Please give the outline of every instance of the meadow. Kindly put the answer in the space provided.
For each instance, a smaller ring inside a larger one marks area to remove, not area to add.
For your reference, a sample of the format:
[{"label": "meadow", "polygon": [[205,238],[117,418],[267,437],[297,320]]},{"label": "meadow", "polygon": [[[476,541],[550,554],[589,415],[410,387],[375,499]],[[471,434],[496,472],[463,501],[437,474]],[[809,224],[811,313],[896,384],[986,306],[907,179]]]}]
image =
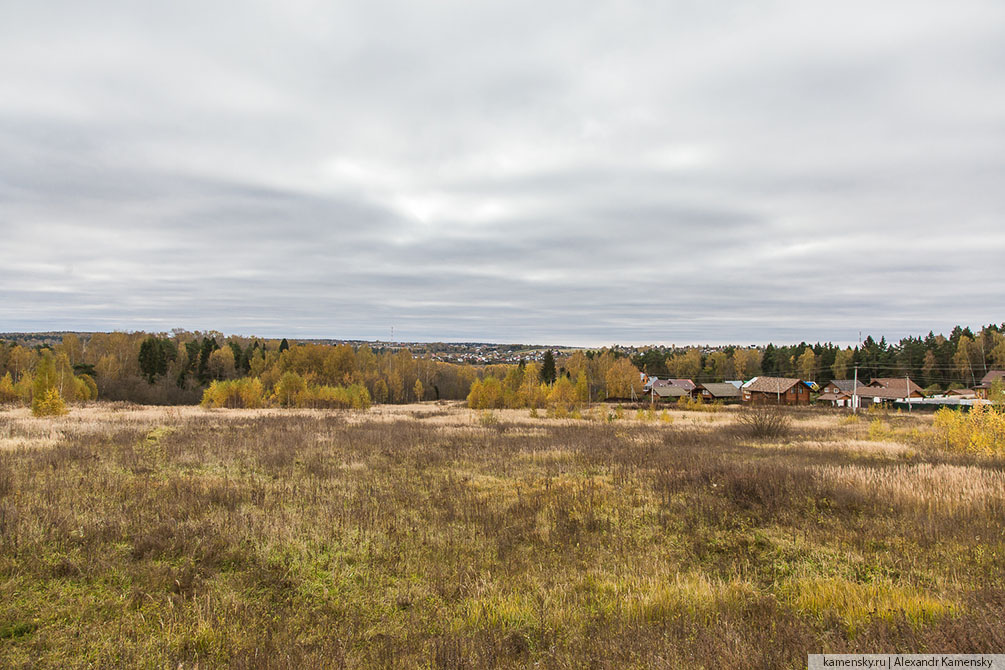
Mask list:
[{"label": "meadow", "polygon": [[824,410],[789,411],[783,426],[762,436],[740,410],[642,413],[595,407],[578,419],[532,416],[528,410],[473,411],[453,402],[373,407],[366,411],[215,410],[94,403],[58,418],[34,418],[26,408],[0,410],[0,668],[524,668],[805,668],[807,652],[1005,653],[1005,461],[1001,456],[947,450],[934,436],[931,416],[893,413],[855,418]]}]

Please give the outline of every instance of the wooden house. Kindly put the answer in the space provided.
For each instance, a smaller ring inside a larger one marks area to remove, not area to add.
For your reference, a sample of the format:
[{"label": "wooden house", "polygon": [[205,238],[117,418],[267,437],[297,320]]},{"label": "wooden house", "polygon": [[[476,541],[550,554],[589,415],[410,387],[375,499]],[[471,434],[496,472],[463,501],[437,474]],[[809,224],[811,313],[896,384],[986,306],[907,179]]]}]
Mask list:
[{"label": "wooden house", "polygon": [[793,378],[761,377],[755,378],[743,386],[741,390],[743,403],[752,404],[806,405],[810,403],[810,387],[800,379]]}]

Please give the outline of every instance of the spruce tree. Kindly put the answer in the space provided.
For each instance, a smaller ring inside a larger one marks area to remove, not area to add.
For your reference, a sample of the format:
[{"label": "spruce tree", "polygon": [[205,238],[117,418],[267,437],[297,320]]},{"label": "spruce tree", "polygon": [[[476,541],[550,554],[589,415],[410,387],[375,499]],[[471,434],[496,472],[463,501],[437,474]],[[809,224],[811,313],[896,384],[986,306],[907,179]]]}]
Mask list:
[{"label": "spruce tree", "polygon": [[545,352],[540,374],[540,379],[545,383],[550,385],[554,383],[557,375],[554,357],[552,352],[550,349]]}]

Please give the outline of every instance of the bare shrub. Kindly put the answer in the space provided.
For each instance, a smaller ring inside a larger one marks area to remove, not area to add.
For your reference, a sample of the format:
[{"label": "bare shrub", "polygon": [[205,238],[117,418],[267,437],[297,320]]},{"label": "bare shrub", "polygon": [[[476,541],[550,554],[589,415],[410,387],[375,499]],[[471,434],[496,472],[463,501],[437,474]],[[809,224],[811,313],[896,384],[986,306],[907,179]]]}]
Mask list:
[{"label": "bare shrub", "polygon": [[775,439],[785,437],[791,432],[791,417],[783,410],[777,406],[764,405],[747,408],[738,413],[737,421],[752,436],[759,439]]}]

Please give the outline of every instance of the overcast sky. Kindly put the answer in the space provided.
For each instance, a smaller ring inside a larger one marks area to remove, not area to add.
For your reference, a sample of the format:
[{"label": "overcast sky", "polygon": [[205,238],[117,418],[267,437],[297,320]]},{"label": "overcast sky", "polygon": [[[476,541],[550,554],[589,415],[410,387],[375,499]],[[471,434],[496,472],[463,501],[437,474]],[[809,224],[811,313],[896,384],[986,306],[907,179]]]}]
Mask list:
[{"label": "overcast sky", "polygon": [[859,330],[896,339],[905,334],[1005,321],[1005,4],[999,0],[582,2],[256,1],[90,2],[8,0],[0,8],[0,330],[167,330],[177,327],[269,336],[389,339],[462,340],[580,344],[856,341]]}]

